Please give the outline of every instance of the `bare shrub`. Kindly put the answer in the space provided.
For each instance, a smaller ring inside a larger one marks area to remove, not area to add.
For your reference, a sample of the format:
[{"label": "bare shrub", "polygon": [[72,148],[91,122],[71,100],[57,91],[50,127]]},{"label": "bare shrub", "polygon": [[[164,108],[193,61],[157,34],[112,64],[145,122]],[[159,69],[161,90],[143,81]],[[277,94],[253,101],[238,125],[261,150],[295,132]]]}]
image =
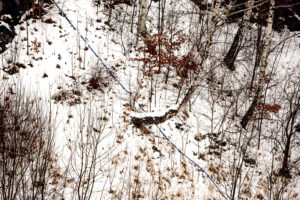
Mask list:
[{"label": "bare shrub", "polygon": [[1,199],[9,200],[16,199],[55,199],[58,195],[58,184],[61,177],[56,162],[56,156],[53,151],[54,144],[53,131],[51,127],[51,118],[42,107],[39,100],[26,97],[24,90],[19,89],[15,91],[9,86],[9,93],[3,90],[0,97],[0,179],[1,185],[0,189]]},{"label": "bare shrub", "polygon": [[96,106],[90,103],[86,105],[78,106],[78,116],[74,117],[76,119],[76,129],[68,138],[67,144],[68,150],[67,162],[68,164],[65,169],[66,175],[67,188],[69,192],[66,196],[67,198],[84,200],[95,199],[102,199],[103,188],[100,183],[106,179],[106,174],[110,169],[108,165],[114,148],[114,144],[108,145],[111,141],[110,135],[112,134],[111,130],[107,127],[107,118],[105,109],[100,110],[95,108]]},{"label": "bare shrub", "polygon": [[110,81],[112,81],[112,79],[110,75],[106,72],[102,66],[96,65],[95,67],[91,69],[91,74],[92,74],[88,81],[88,84],[87,89],[90,91],[95,90],[99,90],[102,92],[104,92],[104,88],[107,88],[109,85]]}]

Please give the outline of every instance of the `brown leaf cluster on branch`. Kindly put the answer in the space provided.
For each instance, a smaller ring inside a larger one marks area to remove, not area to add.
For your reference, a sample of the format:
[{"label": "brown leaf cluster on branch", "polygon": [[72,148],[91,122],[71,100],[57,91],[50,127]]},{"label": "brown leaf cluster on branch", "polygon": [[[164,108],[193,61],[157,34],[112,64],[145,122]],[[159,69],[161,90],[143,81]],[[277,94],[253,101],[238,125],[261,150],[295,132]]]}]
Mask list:
[{"label": "brown leaf cluster on branch", "polygon": [[178,51],[183,47],[183,45],[186,41],[187,36],[181,31],[176,31],[175,33],[171,32],[172,33],[153,34],[149,36],[149,38],[144,40],[144,45],[137,49],[138,52],[143,53],[144,57],[142,58],[134,58],[131,60],[142,62],[145,69],[144,73],[148,76],[152,76],[155,74],[168,74],[170,70],[174,70],[178,76],[183,78],[187,78],[189,71],[193,71],[197,69],[197,64],[193,53],[189,52],[184,55],[178,55]]}]

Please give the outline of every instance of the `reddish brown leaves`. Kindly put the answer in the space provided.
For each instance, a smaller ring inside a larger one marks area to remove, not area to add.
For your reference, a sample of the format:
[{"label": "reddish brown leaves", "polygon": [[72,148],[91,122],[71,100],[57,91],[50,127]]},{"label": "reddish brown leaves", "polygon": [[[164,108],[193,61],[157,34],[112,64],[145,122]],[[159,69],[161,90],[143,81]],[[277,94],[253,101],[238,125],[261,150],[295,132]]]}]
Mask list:
[{"label": "reddish brown leaves", "polygon": [[278,104],[273,104],[273,105],[260,102],[259,102],[255,112],[253,116],[253,120],[270,119],[270,113],[277,113],[281,108],[282,107]]},{"label": "reddish brown leaves", "polygon": [[166,34],[168,33],[158,34],[152,34],[148,40],[144,40],[144,46],[139,47],[137,50],[145,56],[142,58],[134,58],[131,60],[143,62],[145,69],[144,73],[149,76],[156,74],[167,73],[171,70],[175,70],[176,74],[181,77],[186,78],[190,70],[197,70],[197,65],[195,61],[194,55],[192,53],[188,53],[182,56],[178,55],[178,51],[183,48],[183,45],[186,41],[186,35],[181,31],[176,31],[178,32]]}]

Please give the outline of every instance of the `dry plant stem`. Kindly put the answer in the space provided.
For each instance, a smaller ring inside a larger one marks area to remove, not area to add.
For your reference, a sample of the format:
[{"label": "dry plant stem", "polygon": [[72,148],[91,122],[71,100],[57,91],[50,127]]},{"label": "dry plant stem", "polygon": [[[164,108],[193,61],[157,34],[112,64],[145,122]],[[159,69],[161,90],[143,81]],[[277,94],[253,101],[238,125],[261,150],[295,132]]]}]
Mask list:
[{"label": "dry plant stem", "polygon": [[29,46],[30,48],[29,43],[29,35],[28,24],[29,26],[28,21],[25,22],[26,26],[26,30],[27,40],[27,55],[29,55]]},{"label": "dry plant stem", "polygon": [[79,110],[79,129],[77,134],[74,139],[70,139],[68,144],[71,148],[70,156],[69,158],[70,166],[66,166],[69,168],[68,173],[72,180],[70,188],[71,189],[73,198],[84,200],[93,199],[96,193],[95,188],[99,179],[103,178],[103,171],[105,170],[108,163],[110,154],[113,150],[113,147],[108,147],[108,149],[99,149],[105,139],[110,135],[106,134],[105,130],[107,122],[101,119],[103,116],[99,116],[94,112],[92,108],[92,104],[87,105],[89,106],[85,106]]},{"label": "dry plant stem", "polygon": [[123,52],[124,55],[128,54],[128,52],[124,44],[123,37],[123,33],[125,20],[128,12],[128,5],[126,5],[126,10],[124,14],[123,21],[122,19],[121,32],[121,38],[120,36],[121,40],[121,41]]},{"label": "dry plant stem", "polygon": [[133,9],[131,19],[130,32],[133,33],[133,28],[135,13],[136,5],[135,3]]}]

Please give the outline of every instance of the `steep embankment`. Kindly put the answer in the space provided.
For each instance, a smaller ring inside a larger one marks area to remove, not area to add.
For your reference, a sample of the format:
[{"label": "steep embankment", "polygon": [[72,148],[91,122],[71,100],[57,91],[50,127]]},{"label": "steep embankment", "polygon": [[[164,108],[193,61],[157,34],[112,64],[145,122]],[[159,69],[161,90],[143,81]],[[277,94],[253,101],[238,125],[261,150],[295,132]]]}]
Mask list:
[{"label": "steep embankment", "polygon": [[[14,27],[10,26],[4,31],[14,30],[16,36],[4,40],[7,50],[1,54],[0,83],[1,101],[5,102],[6,96],[13,100],[17,92],[24,90],[26,95],[34,98],[50,116],[56,144],[54,151],[58,154],[55,158],[58,168],[56,176],[49,184],[58,190],[49,194],[70,199],[225,199],[229,197],[235,199],[275,199],[276,195],[289,199],[298,199],[299,177],[299,166],[299,153],[298,138],[293,136],[293,151],[290,155],[292,177],[278,173],[282,165],[284,147],[286,139],[284,130],[285,118],[290,113],[289,106],[291,97],[299,95],[299,37],[291,37],[292,33],[286,30],[280,33],[273,32],[270,55],[268,62],[262,99],[265,104],[260,104],[247,130],[241,129],[239,122],[254,97],[253,88],[257,79],[254,68],[256,48],[256,37],[259,27],[254,24],[249,25],[236,65],[236,69],[233,73],[223,66],[222,59],[233,40],[237,24],[223,24],[215,30],[207,58],[203,65],[203,75],[195,93],[182,111],[172,118],[159,125],[162,131],[180,150],[174,148],[155,126],[146,126],[146,131],[135,127],[131,122],[131,116],[158,116],[178,103],[195,77],[195,66],[200,63],[210,25],[205,11],[199,11],[191,1],[167,1],[165,9],[165,18],[164,34],[157,34],[158,2],[153,0],[147,18],[147,25],[153,46],[146,44],[137,36],[138,13],[138,4],[124,4],[94,3],[97,1],[61,0],[57,2],[63,13],[53,4],[44,6],[45,12],[41,17],[35,16],[32,10],[23,15]],[[212,179],[183,156],[182,152],[187,155],[208,173]],[[159,49],[165,49],[161,55],[153,53]],[[137,106],[136,99],[144,111]]]}]

